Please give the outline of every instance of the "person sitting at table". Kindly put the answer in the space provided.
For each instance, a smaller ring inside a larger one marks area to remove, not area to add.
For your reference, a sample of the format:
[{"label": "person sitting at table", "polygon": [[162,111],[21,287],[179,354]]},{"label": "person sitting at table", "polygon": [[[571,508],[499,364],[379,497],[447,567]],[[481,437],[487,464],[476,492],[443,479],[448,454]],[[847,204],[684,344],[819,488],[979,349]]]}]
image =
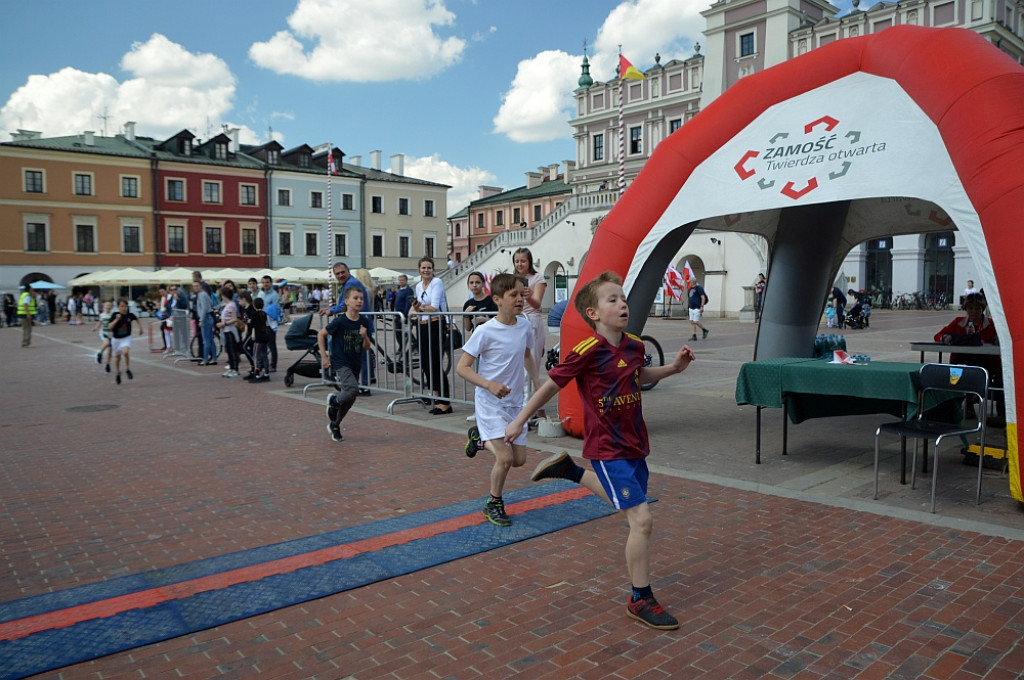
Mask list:
[{"label": "person sitting at table", "polygon": [[[955,346],[979,346],[984,344],[999,345],[993,320],[985,314],[986,304],[984,297],[977,293],[966,296],[964,305],[966,316],[957,317],[934,336],[934,340],[943,344]],[[989,372],[990,386],[1000,388],[992,393],[992,397],[996,402],[1000,424],[1005,422],[1005,403],[1002,390],[1001,360],[999,356],[964,353],[950,353],[950,363],[978,366],[985,368]]]}]

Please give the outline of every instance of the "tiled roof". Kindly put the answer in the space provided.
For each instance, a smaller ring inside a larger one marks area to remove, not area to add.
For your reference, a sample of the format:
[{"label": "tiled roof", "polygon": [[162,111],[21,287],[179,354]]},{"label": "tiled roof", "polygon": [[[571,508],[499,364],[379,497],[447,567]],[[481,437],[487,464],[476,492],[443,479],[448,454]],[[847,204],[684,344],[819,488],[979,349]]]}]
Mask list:
[{"label": "tiled roof", "polygon": [[9,141],[0,143],[0,146],[30,148],[35,149],[140,158],[149,158],[148,153],[130,144],[122,137],[104,137],[97,135],[93,136],[93,145],[86,145],[84,135],[68,136]]},{"label": "tiled roof", "polygon": [[470,203],[470,207],[476,207],[485,205],[505,203],[555,195],[571,193],[571,187],[565,183],[563,175],[559,175],[558,179],[543,181],[539,185],[532,187],[523,186],[486,197],[474,200]]},{"label": "tiled roof", "polygon": [[360,166],[344,163],[343,168],[348,171],[355,173],[364,177],[368,180],[422,185],[440,187],[451,188],[450,185],[443,184],[390,173]]}]

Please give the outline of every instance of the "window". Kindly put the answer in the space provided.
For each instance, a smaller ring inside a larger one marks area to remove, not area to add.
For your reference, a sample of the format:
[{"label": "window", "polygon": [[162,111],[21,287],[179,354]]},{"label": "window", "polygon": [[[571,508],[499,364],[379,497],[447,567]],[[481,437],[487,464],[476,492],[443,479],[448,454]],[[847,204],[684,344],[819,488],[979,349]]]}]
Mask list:
[{"label": "window", "polygon": [[739,36],[740,45],[739,56],[742,57],[753,56],[755,53],[755,49],[754,32],[746,33]]},{"label": "window", "polygon": [[24,191],[30,193],[44,193],[44,178],[43,171],[39,170],[25,170],[24,175]]},{"label": "window", "polygon": [[371,251],[373,257],[384,257],[384,235],[379,233],[373,233],[371,241]]},{"label": "window", "polygon": [[185,230],[184,226],[168,226],[167,237],[167,252],[180,254],[185,253]]},{"label": "window", "polygon": [[179,139],[179,151],[182,155],[191,156],[192,154],[192,144],[191,140],[187,139]]},{"label": "window", "polygon": [[399,249],[399,257],[406,258],[411,257],[410,250],[411,237],[407,235],[399,235],[398,241]]},{"label": "window", "polygon": [[593,137],[593,161],[604,160],[604,134],[595,134]]},{"label": "window", "polygon": [[220,254],[223,252],[222,229],[218,227],[204,227],[205,243],[205,248],[204,252],[208,254]]},{"label": "window", "polygon": [[310,195],[310,204],[311,208],[323,208],[323,192],[319,191],[312,191]]},{"label": "window", "polygon": [[30,222],[26,224],[26,250],[32,252],[45,252],[48,250],[47,243],[47,231],[46,224],[42,223]]},{"label": "window", "polygon": [[315,232],[305,232],[305,256],[318,256],[318,238],[319,234]]},{"label": "window", "polygon": [[184,201],[184,180],[176,179],[168,179],[166,185],[166,199],[169,201]]},{"label": "window", "polygon": [[435,257],[435,240],[434,236],[428,236],[425,236],[424,243],[424,255],[431,258]]},{"label": "window", "polygon": [[219,160],[228,160],[228,149],[227,144],[223,143],[218,143],[214,145],[214,159]]},{"label": "window", "polygon": [[542,217],[542,205],[535,205],[533,212],[533,221],[536,222],[540,221]]},{"label": "window", "polygon": [[512,221],[514,225],[518,225],[522,221],[521,214],[521,208],[517,207],[513,209],[513,217]]},{"label": "window", "polygon": [[495,223],[496,226],[504,226],[504,210],[496,210]]},{"label": "window", "polygon": [[371,213],[381,214],[383,213],[382,202],[382,196],[371,196]]},{"label": "window", "polygon": [[91,174],[79,173],[74,173],[74,193],[77,195],[93,195],[93,189],[92,184],[93,178]]},{"label": "window", "polygon": [[250,184],[240,184],[240,196],[239,201],[241,205],[248,206],[257,206],[257,186]]},{"label": "window", "polygon": [[139,198],[139,178],[132,176],[121,176],[121,196],[125,198]]},{"label": "window", "polygon": [[241,232],[242,252],[243,255],[253,255],[257,254],[257,230],[254,228],[242,228]]},{"label": "window", "polygon": [[132,225],[122,225],[122,250],[126,253],[141,253],[141,227]]},{"label": "window", "polygon": [[477,218],[477,229],[484,229],[486,226],[485,213],[478,213]]},{"label": "window", "polygon": [[291,190],[287,189],[279,189],[277,193],[278,198],[277,203],[280,206],[291,206]]},{"label": "window", "polygon": [[268,164],[276,165],[280,163],[280,158],[279,151],[271,149],[267,153],[267,160]]},{"label": "window", "polygon": [[203,181],[203,202],[208,203],[217,204],[221,203],[221,183],[217,182]]},{"label": "window", "polygon": [[642,127],[638,126],[630,127],[630,154],[638,154],[642,153]]},{"label": "window", "polygon": [[308,154],[300,154],[298,157],[298,166],[301,168],[311,168],[311,156]]},{"label": "window", "polygon": [[292,235],[291,232],[283,231],[279,233],[279,242],[278,253],[281,255],[292,255],[292,248],[291,239]]},{"label": "window", "polygon": [[79,224],[75,226],[75,234],[76,252],[95,252],[95,230],[93,225],[83,224]]},{"label": "window", "polygon": [[457,237],[461,237],[461,223],[455,223],[454,226],[454,236]]},{"label": "window", "polygon": [[398,198],[398,215],[409,215],[409,198]]},{"label": "window", "polygon": [[353,194],[346,193],[342,195],[342,204],[341,206],[343,210],[354,210],[354,198]]},{"label": "window", "polygon": [[426,199],[424,202],[424,216],[429,217],[435,217],[435,204],[434,200],[430,199]]},{"label": "window", "polygon": [[669,121],[669,132],[670,134],[674,132],[679,129],[682,125],[682,120],[678,118],[677,119],[673,119]]},{"label": "window", "polygon": [[334,257],[343,257],[347,256],[347,234],[341,233],[335,233],[334,237],[335,248]]}]

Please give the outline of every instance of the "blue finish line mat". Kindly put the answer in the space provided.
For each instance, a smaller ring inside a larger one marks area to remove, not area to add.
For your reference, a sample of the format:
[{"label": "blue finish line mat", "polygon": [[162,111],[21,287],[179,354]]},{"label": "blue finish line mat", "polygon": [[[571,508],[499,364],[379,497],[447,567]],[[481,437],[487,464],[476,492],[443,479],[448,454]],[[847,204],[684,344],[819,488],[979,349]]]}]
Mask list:
[{"label": "blue finish line mat", "polygon": [[431,567],[613,514],[615,510],[583,488],[561,480],[506,493],[507,510],[514,520],[511,527],[499,528],[483,518],[479,499],[363,525],[0,604],[0,680],[17,679],[191,633]]}]

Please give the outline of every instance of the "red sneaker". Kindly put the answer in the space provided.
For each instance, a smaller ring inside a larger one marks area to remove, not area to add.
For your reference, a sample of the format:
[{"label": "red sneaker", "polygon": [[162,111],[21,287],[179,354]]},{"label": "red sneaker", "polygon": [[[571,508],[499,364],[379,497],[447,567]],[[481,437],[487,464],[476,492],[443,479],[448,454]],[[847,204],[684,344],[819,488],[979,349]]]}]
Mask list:
[{"label": "red sneaker", "polygon": [[627,612],[630,617],[639,621],[652,628],[663,630],[673,630],[679,628],[679,622],[662,608],[654,597],[631,601],[627,605]]}]

